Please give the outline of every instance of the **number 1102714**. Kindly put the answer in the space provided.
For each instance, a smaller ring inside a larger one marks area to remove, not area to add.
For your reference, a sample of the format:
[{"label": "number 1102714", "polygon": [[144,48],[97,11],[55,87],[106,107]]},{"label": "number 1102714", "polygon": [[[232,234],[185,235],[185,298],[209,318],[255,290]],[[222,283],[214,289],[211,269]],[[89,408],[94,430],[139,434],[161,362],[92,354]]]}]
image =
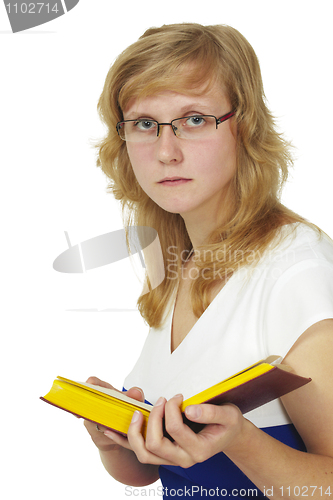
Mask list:
[{"label": "number 1102714", "polygon": [[9,3],[5,5],[9,14],[16,14],[20,13],[25,14],[41,14],[42,10],[48,13],[52,12],[59,13],[58,2],[46,3],[26,3]]},{"label": "number 1102714", "polygon": [[294,498],[295,497],[311,497],[315,498],[324,497],[328,497],[332,496],[331,487],[305,486],[297,486],[289,487],[291,486],[285,487],[283,486],[279,488],[281,492],[281,496],[290,497]]}]

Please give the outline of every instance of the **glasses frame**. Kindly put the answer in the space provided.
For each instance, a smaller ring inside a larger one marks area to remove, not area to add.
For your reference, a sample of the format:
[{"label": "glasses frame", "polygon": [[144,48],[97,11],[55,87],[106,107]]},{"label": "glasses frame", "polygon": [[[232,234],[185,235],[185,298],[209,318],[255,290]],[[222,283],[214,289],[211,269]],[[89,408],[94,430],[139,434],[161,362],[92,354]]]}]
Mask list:
[{"label": "glasses frame", "polygon": [[[224,122],[230,118],[235,115],[235,111],[232,110],[219,118],[217,118],[213,115],[198,115],[200,114],[193,115],[177,118],[168,123],[164,122],[158,122],[152,119],[146,120],[157,124],[157,139],[160,135],[160,126],[171,126],[175,136],[181,139],[176,133],[177,127],[174,126],[173,122],[183,119],[187,119],[197,117],[210,117],[215,119],[216,123],[216,130],[218,127],[218,125]],[[121,137],[120,131],[122,124],[129,122],[135,122],[139,120],[137,119],[131,120],[122,120],[116,124],[116,129],[119,136],[122,140],[126,141],[126,139]]]}]

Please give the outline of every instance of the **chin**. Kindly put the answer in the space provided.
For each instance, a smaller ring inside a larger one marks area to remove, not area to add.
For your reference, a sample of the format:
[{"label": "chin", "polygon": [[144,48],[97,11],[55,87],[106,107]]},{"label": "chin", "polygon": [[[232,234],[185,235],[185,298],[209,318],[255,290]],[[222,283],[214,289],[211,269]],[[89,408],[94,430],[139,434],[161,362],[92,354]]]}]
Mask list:
[{"label": "chin", "polygon": [[157,205],[165,211],[170,213],[179,214],[185,213],[191,210],[191,208],[187,206],[184,206],[184,203],[180,202],[181,203],[165,203],[154,200]]}]

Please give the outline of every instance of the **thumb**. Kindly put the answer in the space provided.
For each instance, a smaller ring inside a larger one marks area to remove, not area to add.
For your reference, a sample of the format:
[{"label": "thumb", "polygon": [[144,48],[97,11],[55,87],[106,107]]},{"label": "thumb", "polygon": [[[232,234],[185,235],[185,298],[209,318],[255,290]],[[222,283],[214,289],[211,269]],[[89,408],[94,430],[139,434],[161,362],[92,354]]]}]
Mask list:
[{"label": "thumb", "polygon": [[186,417],[190,420],[196,422],[206,424],[214,424],[227,425],[233,422],[239,418],[240,411],[235,405],[229,404],[221,405],[221,406],[209,404],[202,404],[198,405],[191,405],[186,407],[185,412]]},{"label": "thumb", "polygon": [[132,398],[138,401],[143,402],[145,401],[145,397],[143,392],[142,389],[141,389],[137,387],[133,387],[129,389],[125,394],[131,398]]}]

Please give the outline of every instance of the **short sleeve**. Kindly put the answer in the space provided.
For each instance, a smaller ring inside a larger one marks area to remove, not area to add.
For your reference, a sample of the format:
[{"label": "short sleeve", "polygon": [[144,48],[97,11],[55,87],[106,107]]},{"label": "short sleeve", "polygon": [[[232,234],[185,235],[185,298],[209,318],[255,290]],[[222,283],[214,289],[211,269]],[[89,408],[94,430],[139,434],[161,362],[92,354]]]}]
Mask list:
[{"label": "short sleeve", "polygon": [[285,356],[302,333],[314,324],[324,319],[333,318],[333,265],[323,260],[309,259],[297,263],[284,272],[277,280],[269,295],[265,314],[264,327],[266,348],[268,353]]}]

